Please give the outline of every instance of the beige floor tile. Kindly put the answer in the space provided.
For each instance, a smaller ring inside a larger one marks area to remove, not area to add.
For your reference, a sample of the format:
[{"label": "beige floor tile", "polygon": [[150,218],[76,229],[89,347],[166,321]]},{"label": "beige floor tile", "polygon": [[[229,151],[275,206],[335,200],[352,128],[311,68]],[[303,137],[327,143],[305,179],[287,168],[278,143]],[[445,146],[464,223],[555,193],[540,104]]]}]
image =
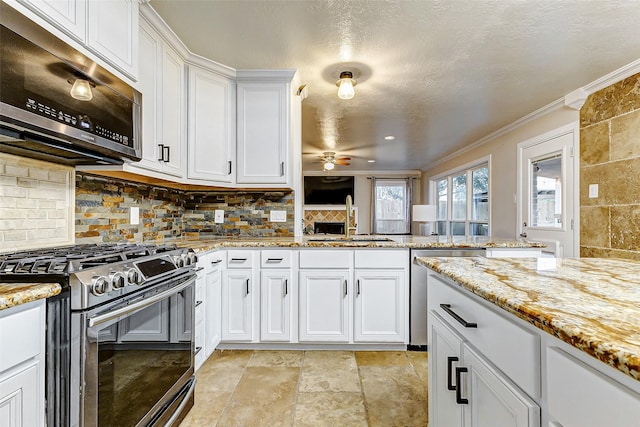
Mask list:
[{"label": "beige floor tile", "polygon": [[355,353],[356,361],[358,366],[408,366],[410,363],[406,352],[400,351],[357,351]]},{"label": "beige floor tile", "polygon": [[196,376],[197,380],[196,387],[196,393],[203,391],[214,392],[233,392],[240,381],[246,368],[244,366],[222,365],[212,365],[205,370],[204,367],[199,370]]},{"label": "beige floor tile", "polygon": [[427,388],[428,380],[428,352],[423,352],[409,351],[406,353],[411,364],[414,368],[425,386]]},{"label": "beige floor tile", "polygon": [[359,426],[366,427],[367,423],[366,413],[361,392],[316,392],[312,393],[299,393],[295,409],[294,427],[326,427],[346,426],[355,427]]},{"label": "beige floor tile", "polygon": [[302,351],[277,351],[261,350],[259,351],[254,351],[252,356],[248,363],[248,366],[255,367],[255,366],[274,367],[301,367],[303,362],[304,352]]},{"label": "beige floor tile", "polygon": [[354,353],[346,351],[306,351],[304,360],[299,388],[299,392],[320,392],[324,391],[345,392],[356,392],[360,391],[360,381]]},{"label": "beige floor tile", "polygon": [[214,426],[220,417],[231,395],[231,392],[216,392],[196,391],[195,398],[195,404],[181,424],[181,427],[195,427]]},{"label": "beige floor tile", "polygon": [[364,366],[359,368],[362,381],[362,385],[368,417],[369,426],[427,426],[427,398],[426,389],[412,366],[391,367],[373,366]]},{"label": "beige floor tile", "polygon": [[213,366],[218,367],[222,365],[228,365],[246,367],[253,354],[254,350],[215,350],[205,362],[199,371],[206,371],[208,367]]},{"label": "beige floor tile", "polygon": [[300,368],[260,367],[248,367],[219,420],[217,426],[223,427],[228,426],[258,427],[265,426],[292,426],[293,408],[295,403],[296,391],[300,373]]}]

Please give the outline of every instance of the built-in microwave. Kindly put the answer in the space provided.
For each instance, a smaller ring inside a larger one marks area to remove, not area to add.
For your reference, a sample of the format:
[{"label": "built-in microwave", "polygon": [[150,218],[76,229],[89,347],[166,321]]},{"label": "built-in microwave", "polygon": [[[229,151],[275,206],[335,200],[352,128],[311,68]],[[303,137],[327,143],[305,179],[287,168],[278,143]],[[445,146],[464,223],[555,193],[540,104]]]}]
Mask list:
[{"label": "built-in microwave", "polygon": [[2,3],[0,13],[0,151],[69,165],[90,164],[121,164],[125,161],[138,161],[141,156],[140,123],[141,117],[141,94],[116,76],[4,3]]}]

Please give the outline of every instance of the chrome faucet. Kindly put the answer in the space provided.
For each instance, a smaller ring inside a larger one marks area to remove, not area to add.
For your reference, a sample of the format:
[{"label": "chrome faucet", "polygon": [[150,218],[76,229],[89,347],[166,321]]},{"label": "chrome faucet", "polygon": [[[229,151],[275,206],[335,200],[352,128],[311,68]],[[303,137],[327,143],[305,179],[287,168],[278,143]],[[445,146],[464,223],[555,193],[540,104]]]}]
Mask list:
[{"label": "chrome faucet", "polygon": [[348,238],[350,237],[350,227],[352,208],[352,199],[351,195],[347,195],[345,205],[346,203],[346,210],[345,231],[345,237]]}]

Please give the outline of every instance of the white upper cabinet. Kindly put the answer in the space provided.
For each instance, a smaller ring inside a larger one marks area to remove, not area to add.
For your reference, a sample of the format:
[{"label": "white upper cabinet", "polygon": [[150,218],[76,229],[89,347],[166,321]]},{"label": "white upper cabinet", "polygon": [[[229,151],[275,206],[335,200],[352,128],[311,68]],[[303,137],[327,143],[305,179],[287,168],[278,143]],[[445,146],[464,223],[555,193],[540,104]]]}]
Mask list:
[{"label": "white upper cabinet", "polygon": [[183,159],[184,143],[184,63],[181,57],[166,44],[162,39],[145,21],[141,21],[140,28],[140,83],[139,87],[142,94],[142,160],[134,166],[180,177],[184,175]]},{"label": "white upper cabinet", "polygon": [[69,36],[134,81],[138,80],[138,40],[139,6],[138,0],[9,0],[10,4],[14,5],[18,3],[25,6],[54,27]]},{"label": "white upper cabinet", "polygon": [[236,180],[238,184],[290,184],[291,159],[289,155],[293,129],[292,117],[291,113],[292,109],[291,83],[294,73],[286,70],[280,72],[279,81],[273,76],[276,72],[268,72],[269,80],[260,71],[248,72],[238,72],[237,89],[237,171]]},{"label": "white upper cabinet", "polygon": [[210,71],[194,66],[189,66],[188,123],[188,178],[225,183],[230,183],[234,182],[235,134],[236,115],[235,110],[235,82],[231,79]]}]

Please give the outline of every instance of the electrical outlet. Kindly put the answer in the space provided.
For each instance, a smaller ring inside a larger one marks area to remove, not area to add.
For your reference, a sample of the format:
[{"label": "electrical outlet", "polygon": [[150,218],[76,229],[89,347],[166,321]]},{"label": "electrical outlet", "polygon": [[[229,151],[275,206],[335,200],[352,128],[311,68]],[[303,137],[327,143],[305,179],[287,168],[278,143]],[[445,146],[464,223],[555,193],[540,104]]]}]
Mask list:
[{"label": "electrical outlet", "polygon": [[285,211],[274,210],[270,211],[270,221],[273,222],[286,222],[286,211]]},{"label": "electrical outlet", "polygon": [[590,184],[589,187],[589,198],[598,198],[598,184]]},{"label": "electrical outlet", "polygon": [[223,223],[224,221],[224,210],[220,210],[216,209],[214,212],[214,223]]},{"label": "electrical outlet", "polygon": [[137,225],[140,223],[139,214],[139,207],[131,207],[130,210],[130,224],[133,225]]}]

